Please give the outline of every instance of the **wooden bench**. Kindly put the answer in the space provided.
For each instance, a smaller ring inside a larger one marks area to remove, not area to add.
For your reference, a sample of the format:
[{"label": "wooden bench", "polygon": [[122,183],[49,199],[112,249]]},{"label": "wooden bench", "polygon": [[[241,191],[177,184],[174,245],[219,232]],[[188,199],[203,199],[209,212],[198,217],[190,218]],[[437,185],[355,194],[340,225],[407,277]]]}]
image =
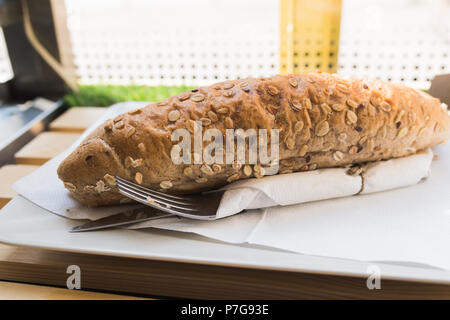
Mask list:
[{"label": "wooden bench", "polygon": [[70,132],[81,133],[85,130],[96,121],[103,115],[106,109],[99,107],[73,107],[68,110],[50,124],[50,130],[55,131]]},{"label": "wooden bench", "polygon": [[80,135],[75,133],[55,132],[44,132],[40,134],[26,145],[15,154],[15,159],[17,164],[22,164],[41,165],[68,148]]}]

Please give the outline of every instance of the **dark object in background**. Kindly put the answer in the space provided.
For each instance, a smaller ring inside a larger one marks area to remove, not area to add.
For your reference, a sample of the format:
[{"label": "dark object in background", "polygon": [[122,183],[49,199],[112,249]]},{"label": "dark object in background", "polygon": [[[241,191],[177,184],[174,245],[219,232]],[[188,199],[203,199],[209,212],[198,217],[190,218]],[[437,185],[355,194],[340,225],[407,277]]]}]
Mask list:
[{"label": "dark object in background", "polygon": [[441,75],[436,75],[432,80],[430,88],[428,91],[429,94],[440,99],[442,103],[446,103],[449,107],[450,105],[450,74],[443,74]]},{"label": "dark object in background", "polygon": [[[21,0],[0,0],[0,21],[6,42],[14,76],[6,85],[7,89],[0,98],[3,102],[7,97],[14,101],[24,101],[39,96],[57,100],[66,92],[64,82],[41,57],[31,45],[26,35],[23,20]],[[34,0],[27,1],[32,27],[38,40],[57,61],[74,75],[74,70],[72,52],[66,21],[66,12],[64,1],[54,0]]]},{"label": "dark object in background", "polygon": [[66,91],[66,86],[64,82],[39,54],[32,45],[25,30],[24,19],[24,11],[22,5],[26,4],[29,14],[29,21],[35,38],[46,50],[65,70],[70,77],[75,77],[71,45],[66,22],[66,10],[64,1],[58,0],[0,0],[0,26],[2,27],[14,75],[10,81],[0,84],[0,165],[14,162],[13,154],[37,135],[48,127],[48,124],[65,110],[61,100]]}]

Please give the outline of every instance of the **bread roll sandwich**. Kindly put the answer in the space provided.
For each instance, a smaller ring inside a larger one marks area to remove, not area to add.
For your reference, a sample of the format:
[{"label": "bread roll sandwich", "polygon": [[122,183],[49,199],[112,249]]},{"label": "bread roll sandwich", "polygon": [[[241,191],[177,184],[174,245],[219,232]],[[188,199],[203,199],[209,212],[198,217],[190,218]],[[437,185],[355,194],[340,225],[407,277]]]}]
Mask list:
[{"label": "bread roll sandwich", "polygon": [[[227,81],[185,92],[162,101],[118,116],[105,122],[87,137],[82,144],[59,165],[58,175],[73,197],[90,206],[113,205],[129,201],[118,193],[114,176],[119,176],[155,190],[171,193],[193,193],[218,188],[233,181],[250,178],[263,178],[267,168],[261,163],[241,163],[236,161],[224,164],[192,163],[174,163],[171,153],[175,144],[171,133],[178,129],[186,129],[191,133],[196,123],[200,123],[203,129],[215,129],[225,135],[227,129],[266,129],[279,131],[278,174],[332,167],[341,167],[355,164],[407,156],[446,141],[450,136],[450,118],[447,106],[425,92],[379,80],[355,79],[345,79],[333,74],[316,72],[307,74],[280,75],[269,78],[255,78]],[[194,152],[188,156],[196,157]]]}]

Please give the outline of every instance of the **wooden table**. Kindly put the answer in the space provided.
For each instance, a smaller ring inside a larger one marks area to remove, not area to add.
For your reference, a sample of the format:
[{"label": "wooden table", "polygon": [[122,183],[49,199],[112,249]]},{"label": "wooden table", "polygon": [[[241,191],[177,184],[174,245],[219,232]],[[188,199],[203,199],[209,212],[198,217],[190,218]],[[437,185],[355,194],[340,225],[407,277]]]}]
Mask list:
[{"label": "wooden table", "polygon": [[[68,275],[67,266],[74,264],[81,267],[81,286],[87,290],[96,290],[154,297],[174,297],[208,299],[359,299],[396,299],[400,298],[423,299],[450,299],[450,286],[434,284],[386,280],[381,281],[382,290],[367,290],[366,279],[361,278],[290,272],[238,268],[136,259],[73,253],[0,245],[0,279],[4,280],[49,285],[65,288]],[[40,297],[57,297],[61,291],[46,291],[44,287]],[[18,286],[19,296],[28,297],[34,288],[24,287],[21,294]],[[103,298],[92,293],[82,297],[91,298]]]},{"label": "wooden table", "polygon": [[23,177],[27,175],[33,171],[38,168],[38,166],[28,165],[6,165],[0,168],[0,209],[10,201],[17,193],[12,189],[11,185],[18,180]]},{"label": "wooden table", "polygon": [[102,293],[82,290],[71,290],[60,288],[47,286],[43,286],[11,282],[0,281],[0,300],[118,300],[141,299],[145,299],[136,297],[113,294]]},{"label": "wooden table", "polygon": [[53,121],[50,125],[50,131],[56,131],[80,133],[84,131],[102,116],[106,110],[106,108],[96,107],[72,107],[58,118]]}]

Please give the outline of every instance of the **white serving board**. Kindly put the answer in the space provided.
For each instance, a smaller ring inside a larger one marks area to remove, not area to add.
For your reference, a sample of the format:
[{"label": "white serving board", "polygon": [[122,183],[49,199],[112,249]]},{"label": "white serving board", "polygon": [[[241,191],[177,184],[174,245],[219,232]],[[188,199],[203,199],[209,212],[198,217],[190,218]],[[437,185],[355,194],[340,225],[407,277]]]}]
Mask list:
[{"label": "white serving board", "polygon": [[315,256],[298,254],[265,247],[249,245],[235,245],[209,239],[197,235],[152,229],[134,230],[117,229],[83,233],[68,233],[69,229],[74,226],[80,224],[80,220],[70,220],[53,214],[37,206],[22,197],[18,196],[0,211],[0,242],[8,244],[71,252],[171,261],[249,268],[342,275],[362,277],[368,277],[368,267],[375,264],[380,268],[382,279],[389,279],[444,283],[450,284],[450,272],[427,266],[406,264],[393,264],[377,262],[366,262]]}]

